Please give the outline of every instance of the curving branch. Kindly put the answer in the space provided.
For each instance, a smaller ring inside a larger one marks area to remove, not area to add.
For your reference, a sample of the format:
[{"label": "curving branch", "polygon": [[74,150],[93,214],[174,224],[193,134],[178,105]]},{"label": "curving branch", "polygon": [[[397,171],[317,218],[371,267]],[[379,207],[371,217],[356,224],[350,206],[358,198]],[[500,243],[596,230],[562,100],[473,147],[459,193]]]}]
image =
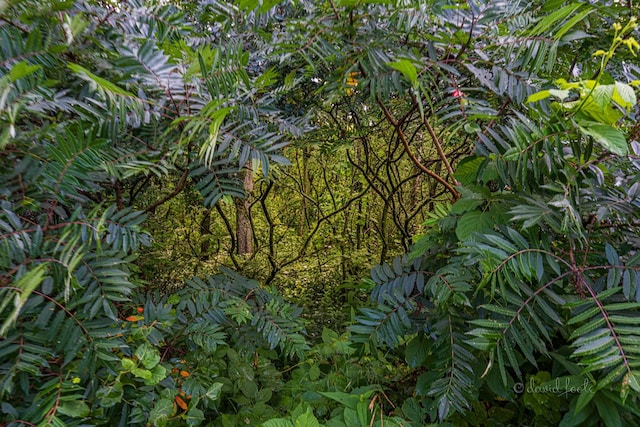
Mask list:
[{"label": "curving branch", "polygon": [[[441,142],[434,129],[428,120],[427,116],[422,114],[422,120],[436,148],[438,155],[443,163],[453,181],[455,185],[459,185],[459,183],[454,177],[454,171],[445,153]],[[414,103],[417,104],[417,100],[412,93],[412,98]]]},{"label": "curving branch", "polygon": [[[460,199],[460,194],[453,185],[452,185],[443,178],[423,165],[411,150],[404,132],[401,128],[400,124],[391,113],[384,103],[382,101],[379,96],[375,96],[378,103],[387,119],[396,130],[406,152],[412,161],[420,170],[428,175],[445,187],[452,196],[453,201]],[[445,155],[443,151],[441,155]],[[436,137],[434,141],[438,138]]]},{"label": "curving branch", "polygon": [[158,200],[145,208],[144,212],[147,213],[152,212],[159,206],[165,203],[180,194],[185,187],[189,173],[189,168],[186,168],[182,174],[176,187],[173,191],[164,197]]}]

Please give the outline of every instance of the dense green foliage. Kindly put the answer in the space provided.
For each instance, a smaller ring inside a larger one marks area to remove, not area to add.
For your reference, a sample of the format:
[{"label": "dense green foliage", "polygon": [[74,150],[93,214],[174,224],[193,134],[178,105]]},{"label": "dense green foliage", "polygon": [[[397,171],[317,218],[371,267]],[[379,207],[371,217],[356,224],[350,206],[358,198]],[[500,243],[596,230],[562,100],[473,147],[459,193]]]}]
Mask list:
[{"label": "dense green foliage", "polygon": [[638,25],[631,2],[407,1],[177,1],[0,1],[0,425],[310,426],[535,425],[632,425],[640,422],[640,257],[639,108]]}]

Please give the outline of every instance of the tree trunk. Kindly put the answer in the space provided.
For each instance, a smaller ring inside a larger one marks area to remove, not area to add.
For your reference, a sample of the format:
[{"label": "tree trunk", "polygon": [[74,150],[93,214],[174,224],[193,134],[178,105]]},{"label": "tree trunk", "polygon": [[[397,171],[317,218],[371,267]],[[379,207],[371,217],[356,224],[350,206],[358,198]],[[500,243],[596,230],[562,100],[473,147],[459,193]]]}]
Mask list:
[{"label": "tree trunk", "polygon": [[253,172],[250,163],[247,163],[242,172],[242,176],[245,194],[245,198],[235,198],[236,218],[236,229],[237,251],[238,255],[242,255],[251,254],[253,251],[253,236],[250,218],[250,202],[249,198],[253,190]]},{"label": "tree trunk", "polygon": [[209,250],[210,250],[211,242],[210,236],[212,233],[210,228],[211,222],[211,210],[207,209],[201,221],[200,226],[200,260],[205,261],[209,259],[210,255]]},{"label": "tree trunk", "polygon": [[302,175],[301,179],[302,189],[302,199],[301,210],[299,218],[299,223],[298,234],[301,238],[304,234],[305,228],[306,225],[308,228],[307,196],[310,194],[311,188],[309,173],[309,163],[310,153],[308,148],[304,147],[302,151]]}]

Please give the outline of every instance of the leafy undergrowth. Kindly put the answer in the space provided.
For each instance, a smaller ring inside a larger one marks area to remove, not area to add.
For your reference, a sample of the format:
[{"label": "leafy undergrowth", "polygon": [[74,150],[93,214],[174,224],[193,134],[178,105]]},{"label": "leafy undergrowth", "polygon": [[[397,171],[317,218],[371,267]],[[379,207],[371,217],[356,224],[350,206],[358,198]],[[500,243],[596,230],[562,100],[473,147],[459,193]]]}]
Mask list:
[{"label": "leafy undergrowth", "polygon": [[[342,328],[342,333],[324,327],[313,346],[308,345],[300,309],[248,279],[229,271],[221,275],[188,281],[184,288],[171,295],[149,294],[134,305],[120,306],[121,320],[92,333],[95,339],[83,354],[61,354],[62,359],[76,357],[75,363],[41,366],[38,375],[24,370],[26,362],[36,364],[36,343],[23,343],[22,354],[14,361],[21,366],[10,379],[15,383],[12,393],[3,395],[2,419],[12,426],[26,425],[183,426],[349,426],[422,426],[438,419],[438,401],[428,394],[429,370],[419,365],[430,356],[413,336],[407,336],[395,350],[378,347]],[[451,419],[457,425],[511,424],[528,407],[494,398],[474,404],[470,413]],[[17,347],[16,340],[3,340],[1,350],[6,353]],[[529,412],[537,413],[536,401],[532,401]],[[23,331],[36,326],[22,322]],[[556,405],[559,411],[567,406]]]}]

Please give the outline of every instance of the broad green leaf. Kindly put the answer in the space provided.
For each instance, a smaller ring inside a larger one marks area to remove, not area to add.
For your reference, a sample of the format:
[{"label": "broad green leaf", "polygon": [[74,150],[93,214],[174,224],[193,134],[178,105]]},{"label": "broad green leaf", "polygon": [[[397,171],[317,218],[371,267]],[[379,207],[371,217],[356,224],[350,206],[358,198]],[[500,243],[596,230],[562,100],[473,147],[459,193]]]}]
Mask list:
[{"label": "broad green leaf", "polygon": [[[68,23],[71,30],[71,34],[75,37],[82,33],[86,27],[91,23],[85,19],[82,13],[77,13]],[[69,15],[65,15],[65,20],[69,20]]]},{"label": "broad green leaf", "polygon": [[150,369],[157,365],[161,359],[158,349],[151,345],[147,343],[143,343],[135,350],[135,355],[141,362],[145,368]]},{"label": "broad green leaf", "polygon": [[366,426],[370,425],[371,412],[369,409],[369,400],[360,400],[357,404],[356,410],[358,419],[361,426]]},{"label": "broad green leaf", "polygon": [[428,356],[432,341],[427,338],[424,334],[419,334],[411,340],[406,346],[405,355],[408,365],[413,368],[416,368],[421,365]]},{"label": "broad green leaf", "polygon": [[551,96],[549,90],[543,90],[530,95],[527,99],[527,103],[531,103],[539,101],[547,98]]},{"label": "broad green leaf", "polygon": [[583,20],[587,16],[591,13],[597,9],[591,8],[593,7],[589,7],[577,13],[569,20],[565,23],[561,29],[556,32],[553,36],[555,40],[559,40],[569,31],[577,24]]},{"label": "broad green leaf", "polygon": [[588,100],[593,100],[601,110],[611,106],[615,90],[615,84],[607,85],[599,84],[592,89],[585,90],[582,96],[586,97],[589,96]]},{"label": "broad green leaf", "polygon": [[461,160],[458,164],[454,173],[454,177],[463,185],[476,184],[479,169],[488,159],[478,156],[471,156]]},{"label": "broad green leaf", "polygon": [[278,81],[277,76],[278,78],[278,72],[273,68],[268,68],[259,76],[254,83],[256,88],[263,89],[269,86],[276,84]]},{"label": "broad green leaf", "polygon": [[121,364],[124,370],[129,371],[134,368],[136,367],[136,362],[129,358],[126,358],[126,357],[121,359]]},{"label": "broad green leaf", "polygon": [[358,416],[356,410],[348,407],[346,408],[345,408],[343,413],[345,424],[350,427],[360,426],[364,426],[359,422]]},{"label": "broad green leaf", "polygon": [[595,393],[591,391],[592,392],[586,392],[582,393],[578,396],[575,408],[575,412],[578,413],[582,411],[591,401],[595,395]]},{"label": "broad green leaf", "polygon": [[438,418],[442,420],[446,419],[449,413],[450,409],[450,403],[447,397],[443,395],[440,399],[440,400],[438,404]]},{"label": "broad green leaf", "polygon": [[420,423],[424,417],[424,413],[422,408],[418,401],[415,397],[410,397],[403,402],[402,407],[402,414],[410,420],[414,422]]},{"label": "broad green leaf", "polygon": [[68,63],[67,66],[70,70],[78,75],[85,80],[90,82],[94,84],[99,88],[107,92],[118,95],[131,98],[137,98],[133,94],[121,88],[115,84],[90,72],[90,71],[83,67],[77,64],[73,63]]},{"label": "broad green leaf", "polygon": [[180,301],[180,296],[178,293],[174,293],[170,295],[167,301],[167,304],[173,305],[177,305],[181,300]]},{"label": "broad green leaf", "polygon": [[320,394],[333,400],[348,408],[355,410],[357,406],[359,399],[357,395],[352,395],[347,393],[341,392],[320,392]]},{"label": "broad green leaf", "polygon": [[262,425],[262,427],[296,427],[293,423],[293,422],[288,419],[282,418],[277,418],[266,421]]},{"label": "broad green leaf", "polygon": [[626,302],[612,303],[604,305],[604,309],[609,312],[617,311],[621,311],[632,310],[636,311],[640,308],[640,304],[634,301],[635,302]]},{"label": "broad green leaf", "polygon": [[459,218],[456,230],[457,237],[462,241],[472,240],[472,234],[476,232],[481,233],[492,229],[493,225],[489,212],[472,211],[466,213]]},{"label": "broad green leaf", "polygon": [[71,401],[67,400],[63,400],[60,404],[57,409],[59,413],[66,415],[73,418],[84,418],[88,416],[90,412],[90,408],[84,401],[80,400],[75,400]]},{"label": "broad green leaf", "polygon": [[626,380],[631,388],[632,389],[637,392],[640,392],[640,383],[636,375],[632,373],[628,373],[626,377]]},{"label": "broad green leaf", "polygon": [[451,210],[451,214],[456,215],[460,215],[473,210],[485,203],[485,199],[479,195],[476,197],[464,197],[455,202],[452,206]]},{"label": "broad green leaf", "polygon": [[[590,333],[594,333],[596,329],[605,325],[605,319],[601,316],[597,316],[590,321],[584,324],[578,328],[574,330],[574,331],[569,338],[570,340],[578,338],[585,334]],[[607,331],[609,330],[603,327],[603,331]]]},{"label": "broad green leaf", "polygon": [[406,59],[402,59],[395,62],[390,62],[385,64],[399,71],[411,82],[412,86],[415,86],[417,79],[417,70],[415,65],[410,61]]},{"label": "broad green leaf", "polygon": [[581,322],[585,320],[590,319],[597,314],[600,313],[600,309],[598,306],[594,306],[584,311],[579,314],[575,315],[575,314],[569,319],[567,324],[571,325],[574,324]]},{"label": "broad green leaf", "polygon": [[512,317],[516,317],[517,313],[515,310],[500,306],[492,304],[486,304],[481,307],[483,307],[490,311],[501,314],[505,316]]},{"label": "broad green leaf", "polygon": [[584,39],[589,38],[593,38],[594,36],[582,30],[575,30],[562,37],[560,41],[563,43],[569,43],[578,41]]},{"label": "broad green leaf", "polygon": [[151,378],[145,380],[145,385],[155,385],[162,381],[167,375],[167,368],[159,364],[150,369]]},{"label": "broad green leaf", "polygon": [[317,419],[313,414],[309,408],[307,411],[296,418],[295,423],[295,427],[320,427],[320,424]]},{"label": "broad green leaf", "polygon": [[205,396],[210,399],[214,401],[215,401],[219,398],[221,390],[223,386],[223,384],[219,382],[215,382],[208,388],[206,393]]},{"label": "broad green leaf", "polygon": [[494,319],[476,319],[469,321],[469,323],[487,328],[494,329],[498,329],[502,330],[508,327],[510,325],[506,322],[500,322]]},{"label": "broad green leaf", "polygon": [[622,324],[632,325],[637,324],[638,320],[638,318],[634,316],[628,316],[622,315],[612,314],[608,317],[613,323],[615,325],[619,325],[617,324],[624,325]]},{"label": "broad green leaf", "polygon": [[570,94],[569,90],[550,89],[549,92],[550,95],[560,100],[560,101],[564,101]]},{"label": "broad green leaf", "polygon": [[[608,336],[610,333],[609,329],[605,327],[597,329],[594,328],[592,331],[586,332],[580,335],[574,333],[577,337],[574,343],[575,347],[581,346],[589,342],[592,342],[604,336]],[[597,318],[593,320],[598,320]]]},{"label": "broad green leaf", "polygon": [[[477,337],[466,340],[467,344],[475,348],[483,351],[487,351],[491,350],[496,347],[497,340],[490,340],[483,337]],[[469,333],[474,332],[478,330],[474,330]]]},{"label": "broad green leaf", "polygon": [[600,351],[605,348],[609,346],[613,343],[614,338],[610,336],[606,336],[590,342],[586,344],[581,346],[574,351],[574,355],[578,356],[579,355],[590,355]]},{"label": "broad green leaf", "polygon": [[578,126],[580,130],[584,135],[592,137],[598,143],[606,149],[617,155],[626,155],[628,152],[628,146],[624,134],[617,129],[609,125],[592,122],[581,121]]},{"label": "broad green leaf", "polygon": [[416,381],[416,396],[426,396],[429,392],[432,384],[439,376],[437,371],[429,371],[423,373],[419,375]]},{"label": "broad green leaf", "polygon": [[191,427],[200,426],[205,419],[205,415],[203,411],[194,406],[194,407],[190,408],[188,412],[186,413],[186,417],[185,421],[187,426]]},{"label": "broad green leaf", "polygon": [[[220,128],[226,117],[233,109],[233,107],[224,107],[222,108],[215,108],[211,113],[207,114],[207,118],[210,122],[209,129],[209,134],[205,142],[200,146],[199,157],[203,159],[206,166],[211,167],[216,153],[218,134]],[[219,101],[211,101],[217,105]],[[209,108],[205,107],[207,110],[212,108],[209,105]]]},{"label": "broad green leaf", "polygon": [[621,427],[623,426],[618,409],[617,405],[602,394],[598,394],[593,400],[600,416],[606,427]]},{"label": "broad green leaf", "polygon": [[[554,83],[564,90],[569,89],[580,89],[581,87],[581,83],[579,82],[567,82],[565,78],[555,79]],[[588,88],[592,88],[595,84],[597,82],[593,81],[588,81],[584,82],[583,80],[582,84],[585,84]]]},{"label": "broad green leaf", "polygon": [[256,382],[252,380],[244,379],[239,379],[237,383],[239,389],[243,395],[249,399],[255,399],[258,392],[258,386]]},{"label": "broad green leaf", "polygon": [[632,286],[631,277],[631,272],[628,270],[624,270],[623,273],[622,286],[623,290],[623,294],[627,300],[631,297]]},{"label": "broad green leaf", "polygon": [[637,101],[635,92],[632,87],[628,85],[621,82],[615,82],[615,90],[613,94],[612,100],[621,107],[628,111],[629,111],[636,105]]},{"label": "broad green leaf", "polygon": [[619,366],[610,370],[603,378],[599,378],[596,385],[596,390],[601,390],[606,389],[613,383],[618,381],[624,376],[627,369],[622,363]]},{"label": "broad green leaf", "polygon": [[482,131],[482,129],[479,124],[474,121],[469,121],[465,123],[463,129],[464,127],[465,132],[471,134],[476,134]]},{"label": "broad green leaf", "polygon": [[272,389],[267,387],[268,388],[264,388],[260,389],[256,395],[255,400],[257,402],[262,402],[266,403],[267,402],[273,397],[273,393]]},{"label": "broad green leaf", "polygon": [[333,330],[326,327],[324,327],[321,335],[323,343],[328,344],[332,344],[336,341],[340,339],[340,337],[337,332],[333,331]]},{"label": "broad green leaf", "polygon": [[[596,85],[595,82],[593,88],[586,87],[581,89],[581,99],[578,101],[568,102],[563,104],[567,109],[577,111],[597,123],[604,124],[611,126],[615,126],[623,116],[623,114],[618,107],[614,105],[613,100],[615,89],[615,85]],[[582,83],[590,83],[588,81]]]},{"label": "broad green leaf", "polygon": [[173,402],[168,399],[164,398],[157,401],[154,406],[151,410],[149,414],[149,422],[155,426],[162,427],[166,425],[170,416],[172,415],[173,411]]},{"label": "broad green leaf", "polygon": [[539,36],[545,34],[553,26],[558,24],[562,20],[566,17],[570,15],[581,7],[582,7],[582,3],[573,3],[556,10],[542,18],[538,23],[530,32],[529,34],[533,36]]},{"label": "broad green leaf", "polygon": [[131,373],[136,377],[144,379],[146,381],[150,381],[153,377],[152,373],[148,370],[136,367],[135,367],[131,369]]},{"label": "broad green leaf", "polygon": [[562,101],[567,98],[570,94],[570,90],[566,90],[548,89],[550,90],[545,90],[537,92],[531,95],[527,99],[526,103],[531,103],[539,101],[547,98],[552,96]]},{"label": "broad green leaf", "polygon": [[4,337],[6,333],[16,320],[20,312],[32,293],[44,280],[46,271],[48,267],[48,263],[44,263],[37,266],[20,277],[14,282],[13,286],[17,290],[12,290],[9,295],[14,294],[13,298],[6,296],[0,305],[0,313],[2,313],[6,306],[13,300],[13,310],[6,317],[0,329],[0,338]]},{"label": "broad green leaf", "polygon": [[20,61],[11,67],[11,69],[8,74],[9,80],[14,82],[20,79],[28,76],[41,69],[41,65],[32,65],[25,61]]},{"label": "broad green leaf", "polygon": [[[482,237],[487,240],[498,248],[508,253],[514,253],[518,252],[518,248],[508,241],[502,237],[495,234],[486,234]],[[528,253],[520,254],[520,257],[524,257]]]},{"label": "broad green leaf", "polygon": [[100,400],[99,405],[104,408],[108,408],[113,406],[121,402],[123,397],[123,390],[122,385],[119,380],[112,385],[106,386],[99,389],[98,388],[97,395]]}]

